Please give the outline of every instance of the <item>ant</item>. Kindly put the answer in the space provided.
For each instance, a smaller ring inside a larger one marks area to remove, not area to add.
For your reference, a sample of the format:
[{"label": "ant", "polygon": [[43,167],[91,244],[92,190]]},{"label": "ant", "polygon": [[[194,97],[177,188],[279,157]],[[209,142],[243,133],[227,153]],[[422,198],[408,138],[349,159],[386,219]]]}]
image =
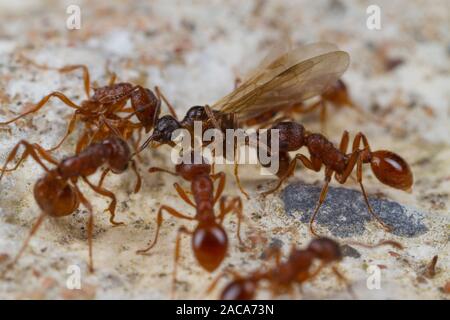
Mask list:
[{"label": "ant", "polygon": [[[323,187],[316,207],[309,223],[309,228],[312,234],[317,235],[313,227],[313,223],[320,208],[326,197],[328,190],[328,186],[333,176],[340,184],[344,184],[356,166],[357,178],[369,212],[387,231],[392,230],[373,211],[369,203],[368,198],[362,182],[362,170],[363,164],[370,163],[372,171],[380,182],[394,188],[410,192],[413,184],[413,175],[407,162],[398,155],[390,151],[385,150],[371,151],[368,140],[364,134],[360,132],[353,139],[352,153],[347,153],[349,138],[349,133],[345,130],[338,149],[322,134],[309,132],[299,123],[286,121],[275,124],[271,129],[279,129],[279,153],[280,165],[278,173],[279,180],[276,186],[272,189],[263,193],[263,195],[268,195],[276,191],[287,178],[293,174],[298,160],[300,160],[306,168],[318,172],[324,164],[325,168],[325,183]],[[310,156],[309,160],[305,155],[299,153],[291,160],[289,152],[299,150],[303,146],[307,146]],[[363,148],[359,148],[362,142]]]},{"label": "ant", "polygon": [[[266,259],[275,257],[275,266],[267,270],[259,270],[252,272],[247,276],[242,276],[236,272],[229,269],[217,277],[210,286],[207,292],[211,292],[215,287],[220,279],[227,274],[231,274],[234,279],[222,290],[220,299],[225,300],[249,300],[254,299],[259,288],[260,282],[263,280],[267,281],[273,296],[286,292],[292,294],[293,286],[295,283],[301,285],[308,281],[312,280],[319,275],[325,267],[330,266],[332,271],[339,281],[345,283],[350,294],[354,296],[351,286],[345,276],[340,272],[335,264],[341,261],[343,257],[340,246],[335,240],[324,237],[312,239],[306,249],[299,249],[293,246],[286,261],[281,262],[281,251],[280,247],[273,247],[265,251]],[[377,247],[383,245],[390,245],[400,249],[404,249],[401,245],[395,241],[385,240],[374,246],[362,245],[371,248]],[[314,262],[319,262],[318,266],[313,269]]]},{"label": "ant", "polygon": [[[147,139],[138,152],[142,151],[149,144],[167,144],[173,147],[172,134],[178,129],[187,129],[192,133],[195,121],[201,122],[204,131],[211,128],[215,128],[224,133],[226,129],[236,129],[246,125],[251,125],[255,118],[257,124],[266,121],[273,122],[277,113],[299,105],[301,101],[323,94],[331,85],[337,81],[347,68],[349,63],[349,55],[332,44],[322,43],[317,43],[293,48],[286,48],[281,51],[277,50],[267,57],[254,73],[245,80],[230,93],[212,105],[190,107],[183,120],[179,121],[175,116],[167,115],[160,118],[156,121],[152,135]],[[346,89],[342,87],[336,91],[347,98],[343,100],[329,94],[324,94],[323,98],[338,102],[346,103],[350,101]],[[235,174],[236,181],[241,192],[248,198],[240,183],[238,176]]]},{"label": "ant", "polygon": [[[15,171],[17,167],[7,170],[7,164],[14,159],[20,146],[24,145],[25,149],[18,164],[30,155],[45,171],[45,175],[36,182],[34,188],[34,197],[42,212],[33,226],[28,236],[10,266],[11,267],[17,262],[27,247],[31,237],[35,234],[45,217],[49,216],[55,218],[67,216],[74,213],[81,203],[88,211],[89,216],[87,224],[89,251],[89,270],[93,272],[92,248],[93,214],[92,206],[79,189],[77,185],[78,178],[82,178],[92,190],[99,194],[110,198],[111,202],[107,210],[110,212],[110,222],[116,226],[124,223],[115,221],[116,196],[110,191],[90,182],[87,177],[95,173],[100,166],[106,165],[108,169],[119,175],[127,169],[130,162],[137,177],[134,193],[139,192],[141,181],[134,162],[131,158],[131,152],[129,146],[123,139],[113,136],[100,142],[92,144],[75,156],[68,157],[59,162],[38,144],[32,144],[24,140],[20,141],[12,150],[8,156],[1,173],[0,181],[6,171]],[[50,170],[41,159],[56,166]]]},{"label": "ant", "polygon": [[[55,70],[62,73],[70,72],[81,69],[83,73],[84,89],[87,98],[79,105],[71,100],[65,95],[59,91],[52,92],[44,97],[31,109],[5,122],[0,122],[0,125],[7,125],[38,111],[53,97],[57,98],[70,108],[75,109],[69,121],[67,132],[57,144],[47,151],[53,151],[60,147],[69,135],[74,131],[77,119],[85,123],[85,129],[76,146],[76,153],[78,153],[91,143],[105,139],[112,134],[119,136],[127,140],[132,137],[132,133],[137,130],[140,134],[135,146],[139,145],[140,135],[142,127],[147,133],[151,130],[160,113],[161,99],[166,100],[158,87],[155,87],[156,96],[152,91],[139,85],[135,85],[126,82],[115,83],[116,76],[113,72],[108,85],[93,89],[95,94],[90,94],[91,88],[89,71],[86,65],[69,65],[58,68],[38,64],[28,59],[24,58],[36,67],[49,70]],[[129,120],[134,114],[138,119],[140,123],[135,123]],[[168,104],[169,111],[175,115],[172,105]],[[127,100],[131,100],[131,108],[126,108]],[[123,118],[118,116],[119,113],[129,114]]]},{"label": "ant", "polygon": [[[192,139],[191,146],[194,147],[194,139],[196,138],[194,134],[194,123],[199,121],[202,125],[202,137],[205,131],[209,129],[214,129],[218,130],[225,135],[227,129],[238,129],[238,124],[234,113],[225,113],[217,110],[213,110],[207,105],[203,106],[194,106],[189,109],[183,119],[179,121],[176,116],[170,115],[166,115],[157,119],[155,122],[154,129],[151,135],[144,143],[137,152],[138,153],[144,149],[150,144],[156,147],[165,144],[175,148],[175,143],[172,139],[176,130],[183,129],[188,130]],[[248,199],[249,199],[247,192],[242,187],[238,176],[235,175],[237,185],[242,194]],[[226,149],[229,145],[229,141],[223,145],[222,155],[227,155]],[[203,143],[203,147],[213,142],[211,141],[204,142],[202,138]],[[234,143],[232,147],[236,148],[236,143]],[[212,171],[214,172],[214,165],[213,163]]]},{"label": "ant", "polygon": [[[152,167],[148,170],[150,173],[157,172],[163,172],[178,176],[191,183],[191,192],[185,190],[177,183],[174,184],[175,189],[181,198],[189,205],[195,208],[196,212],[195,216],[189,216],[182,213],[169,206],[165,205],[161,206],[158,212],[156,220],[157,224],[154,240],[146,248],[137,251],[138,254],[144,254],[151,250],[156,244],[158,239],[160,228],[163,222],[163,213],[165,212],[176,218],[192,221],[196,221],[197,225],[193,231],[188,230],[185,226],[180,227],[177,234],[175,248],[174,265],[172,285],[172,295],[175,290],[177,267],[180,256],[180,246],[182,233],[190,236],[192,240],[191,244],[195,256],[198,262],[203,268],[209,272],[216,270],[223,260],[227,252],[228,246],[228,239],[227,234],[222,225],[227,214],[234,213],[237,215],[237,228],[236,232],[239,242],[243,244],[240,234],[243,207],[241,199],[239,196],[231,198],[221,195],[224,189],[226,176],[223,172],[211,174],[211,165],[207,163],[205,159],[201,156],[201,162],[197,164],[192,162],[184,161],[175,166],[175,172],[156,167]],[[219,200],[219,215],[214,214],[214,206]],[[214,195],[214,180],[220,180],[216,191]],[[192,193],[193,201],[189,198],[188,193]],[[191,153],[191,160],[195,158],[193,153]]]}]

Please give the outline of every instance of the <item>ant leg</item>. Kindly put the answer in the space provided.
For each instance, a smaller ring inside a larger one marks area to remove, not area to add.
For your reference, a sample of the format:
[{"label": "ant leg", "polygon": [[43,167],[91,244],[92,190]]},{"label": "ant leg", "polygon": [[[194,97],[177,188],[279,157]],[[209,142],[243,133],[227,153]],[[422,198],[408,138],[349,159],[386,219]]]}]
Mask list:
[{"label": "ant leg", "polygon": [[343,154],[346,154],[348,146],[349,140],[349,132],[346,130],[345,129],[341,138],[339,149]]},{"label": "ant leg", "polygon": [[374,245],[353,241],[347,241],[342,243],[342,245],[354,245],[359,246],[370,249],[376,248],[382,246],[388,245],[400,250],[404,250],[404,246],[400,243],[392,240],[383,240]]},{"label": "ant leg", "polygon": [[[106,125],[111,132],[118,137],[123,138],[124,138],[123,136],[116,126],[113,126],[108,119],[103,116],[105,115],[100,115],[99,120],[100,118],[101,123]],[[101,125],[98,131],[99,133],[100,131]]]},{"label": "ant leg", "polygon": [[115,85],[114,84],[117,78],[117,76],[115,72],[110,72],[110,79],[108,83],[109,86]]},{"label": "ant leg", "polygon": [[349,294],[351,295],[353,299],[357,299],[357,297],[354,292],[351,284],[345,276],[341,273],[337,267],[338,266],[332,266],[332,270],[335,275],[336,275],[337,279],[345,285]]},{"label": "ant leg", "polygon": [[[248,201],[250,198],[248,194],[244,189],[241,184],[240,178],[239,176],[239,172],[238,167],[239,169],[239,164],[237,160],[236,162],[236,144],[233,145],[235,145],[234,154],[234,174],[236,182],[241,193],[245,196]],[[240,155],[240,152],[239,153]]]},{"label": "ant leg", "polygon": [[16,255],[12,262],[7,266],[5,271],[2,274],[2,275],[8,270],[14,267],[14,266],[22,255],[29,244],[29,242],[33,236],[37,231],[44,220],[45,216],[46,218],[46,213],[42,212],[39,216],[22,245],[19,251]]},{"label": "ant leg", "polygon": [[93,255],[93,243],[92,245],[93,231],[94,219],[92,206],[90,203],[84,196],[75,184],[74,187],[79,197],[80,201],[85,207],[87,210],[89,215],[87,225],[88,244],[89,250],[89,269],[92,274],[94,272]]},{"label": "ant leg", "polygon": [[73,71],[77,69],[82,69],[83,73],[83,77],[85,90],[87,98],[89,99],[90,95],[90,78],[89,71],[86,65],[69,65],[58,68],[54,67],[50,67],[46,65],[42,64],[38,64],[38,63],[25,56],[21,55],[21,58],[35,67],[40,69],[49,70],[55,70],[61,73],[68,73]]},{"label": "ant leg", "polygon": [[371,152],[367,137],[362,133],[360,131],[354,138],[353,142],[352,151],[354,152],[359,149],[359,146],[362,139],[362,142],[365,148],[369,152]]},{"label": "ant leg", "polygon": [[189,216],[187,216],[170,207],[166,205],[164,205],[160,207],[160,208],[157,215],[157,225],[154,240],[150,243],[149,244],[147,248],[138,250],[135,252],[138,254],[143,254],[147,252],[153,248],[153,247],[157,242],[159,234],[160,227],[163,221],[163,217],[162,215],[163,211],[165,211],[171,215],[177,218],[188,220],[194,220],[194,218]]},{"label": "ant leg", "polygon": [[[15,146],[9,154],[3,167],[1,170],[0,178],[0,182],[5,172],[10,172],[16,170],[21,163],[29,156],[31,156],[46,172],[50,172],[46,165],[42,162],[41,158],[53,164],[58,164],[58,162],[38,144],[31,144],[24,140],[20,140]],[[12,161],[15,157],[19,148],[22,144],[26,148],[21,157],[14,167],[10,169],[6,169],[8,163]]]},{"label": "ant leg", "polygon": [[216,155],[215,148],[212,152],[213,162],[212,160],[211,169],[211,174],[214,175],[215,173],[215,157]]},{"label": "ant leg", "polygon": [[75,152],[75,154],[79,154],[88,144],[88,142],[90,138],[90,134],[88,130],[84,130],[83,134],[79,139],[76,145]]},{"label": "ant leg", "polygon": [[221,224],[222,224],[224,219],[227,214],[231,213],[235,213],[237,216],[237,225],[236,234],[239,241],[241,245],[245,246],[245,245],[241,238],[240,233],[241,227],[241,223],[244,218],[242,213],[243,209],[242,201],[240,197],[235,197],[230,200],[226,205],[225,201],[228,199],[226,197],[222,197],[220,200],[220,213],[218,217],[220,225]]},{"label": "ant leg", "polygon": [[34,107],[29,110],[24,112],[16,117],[4,122],[0,122],[0,125],[6,125],[16,121],[21,118],[29,114],[34,113],[41,109],[49,100],[52,97],[56,97],[69,107],[76,109],[81,109],[78,105],[73,102],[66,96],[63,93],[55,91],[47,95],[38,102]]},{"label": "ant leg", "polygon": [[70,72],[77,69],[82,69],[83,73],[84,88],[85,90],[86,96],[89,100],[90,96],[90,78],[89,71],[86,65],[69,65],[57,69],[59,72],[64,73]]},{"label": "ant leg", "polygon": [[170,174],[176,176],[178,176],[178,174],[174,172],[170,171],[169,170],[158,167],[152,167],[148,169],[148,172],[151,173],[158,172],[162,172]]},{"label": "ant leg", "polygon": [[386,231],[391,232],[392,228],[384,223],[381,219],[373,210],[370,205],[368,197],[362,182],[362,165],[363,165],[361,156],[358,157],[357,166],[357,180],[360,185],[361,189],[363,195],[369,212],[372,216]]},{"label": "ant leg", "polygon": [[192,235],[194,233],[190,231],[186,228],[187,227],[181,226],[178,230],[176,240],[175,250],[174,257],[174,267],[172,275],[172,284],[171,295],[173,299],[175,296],[177,276],[177,272],[179,261],[181,255],[180,252],[181,236],[183,233],[188,235]]},{"label": "ant leg", "polygon": [[352,172],[360,157],[360,150],[356,150],[350,154],[347,165],[344,169],[344,171],[340,174],[335,173],[335,178],[340,184],[344,184],[345,183]]},{"label": "ant leg", "polygon": [[131,164],[131,167],[136,176],[136,182],[134,190],[134,193],[138,193],[141,187],[142,183],[142,181],[139,173],[137,169],[136,162],[134,160],[130,160]]},{"label": "ant leg", "polygon": [[104,180],[109,172],[110,172],[110,169],[108,168],[106,168],[102,173],[98,183],[97,186],[99,188],[101,188],[103,184]]},{"label": "ant leg", "polygon": [[176,190],[178,194],[182,199],[183,200],[188,204],[193,207],[196,208],[196,206],[189,198],[186,191],[177,183],[173,183],[175,184],[173,185]]},{"label": "ant leg", "polygon": [[214,114],[212,109],[211,109],[209,105],[205,105],[204,109],[208,117],[211,121],[216,129],[222,131],[220,126]]},{"label": "ant leg", "polygon": [[214,197],[214,204],[215,204],[223,192],[225,185],[226,181],[226,177],[224,173],[223,172],[219,172],[219,173],[212,175],[211,177],[214,181],[219,178],[219,182],[216,193]]},{"label": "ant leg", "polygon": [[298,160],[300,160],[306,168],[317,172],[320,171],[322,163],[319,159],[311,157],[311,159],[309,159],[305,156],[302,154],[297,154],[291,161],[285,175],[281,178],[279,180],[277,184],[274,188],[262,193],[263,197],[273,193],[279,189],[282,184],[288,177],[292,175],[296,167],[297,161]]},{"label": "ant leg", "polygon": [[361,155],[361,151],[357,150],[358,145],[354,143],[353,148],[356,149],[351,155],[348,161],[348,163],[343,173],[335,176],[336,179],[339,183],[344,184],[350,175],[353,170],[355,165],[357,166],[357,180],[360,185],[361,190],[369,212],[375,219],[378,223],[379,222],[386,231],[392,231],[392,228],[386,225],[373,210],[370,205],[365,189],[362,182],[362,166],[363,164]]},{"label": "ant leg", "polygon": [[141,128],[136,132],[138,132],[138,136],[136,140],[131,132],[131,138],[134,150],[134,154],[136,154],[137,158],[140,162],[142,162],[142,158],[140,153],[139,151],[141,143],[142,137],[142,128]]},{"label": "ant leg", "polygon": [[333,172],[330,168],[326,168],[325,173],[325,183],[322,189],[319,200],[314,211],[309,223],[309,229],[312,234],[317,237],[319,237],[319,236],[314,229],[313,226],[314,221],[321,206],[325,199],[328,192],[328,188]]},{"label": "ant leg", "polygon": [[107,209],[103,210],[105,211],[109,211],[110,213],[110,220],[109,218],[110,223],[116,226],[120,225],[124,225],[124,223],[122,222],[117,222],[114,220],[117,201],[115,195],[110,191],[101,187],[96,186],[89,181],[87,177],[83,176],[82,177],[83,181],[85,181],[93,191],[99,194],[107,197],[111,199],[111,202]]},{"label": "ant leg", "polygon": [[70,134],[72,133],[75,128],[75,126],[78,114],[78,110],[76,111],[75,111],[70,120],[69,123],[67,131],[59,143],[58,143],[53,147],[46,150],[51,152],[59,148]]},{"label": "ant leg", "polygon": [[178,117],[174,108],[161,91],[159,87],[157,86],[155,86],[155,91],[157,95],[158,99],[162,99],[167,106],[169,110],[169,111],[173,117],[177,120],[178,120]]}]

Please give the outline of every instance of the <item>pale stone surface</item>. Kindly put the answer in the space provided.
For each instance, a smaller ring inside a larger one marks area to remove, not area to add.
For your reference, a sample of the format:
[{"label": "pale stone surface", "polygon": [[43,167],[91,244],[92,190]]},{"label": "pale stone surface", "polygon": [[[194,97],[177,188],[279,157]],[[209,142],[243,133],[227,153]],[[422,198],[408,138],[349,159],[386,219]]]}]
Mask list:
[{"label": "pale stone surface", "polygon": [[[118,73],[119,79],[149,86],[160,85],[181,115],[191,105],[211,103],[232,90],[236,76],[251,68],[273,43],[290,36],[295,44],[329,40],[350,53],[352,63],[344,78],[356,103],[372,116],[361,116],[351,110],[330,108],[327,135],[336,143],[345,128],[353,134],[361,130],[367,134],[373,149],[390,149],[404,156],[411,165],[416,181],[412,195],[381,186],[366,168],[363,178],[369,194],[383,193],[385,198],[424,213],[423,222],[428,231],[412,237],[387,234],[373,222],[366,223],[351,239],[371,243],[387,238],[403,242],[405,251],[382,248],[371,250],[356,248],[361,257],[346,257],[340,267],[354,285],[356,294],[363,298],[449,298],[440,289],[449,279],[449,230],[450,150],[447,139],[450,135],[449,18],[448,1],[378,1],[382,10],[382,30],[370,31],[365,27],[367,2],[361,1],[202,1],[102,2],[84,1],[1,1],[0,5],[0,120],[8,119],[31,105],[51,91],[59,90],[78,102],[85,98],[80,75],[38,70],[20,61],[20,54],[52,66],[80,63],[88,65],[93,82],[102,85],[108,81],[107,67]],[[169,298],[175,234],[182,221],[168,218],[162,226],[160,241],[150,256],[137,256],[135,250],[143,247],[154,234],[156,210],[164,203],[192,214],[192,210],[181,202],[172,188],[175,177],[146,174],[146,168],[152,165],[168,166],[167,147],[156,151],[146,151],[139,167],[145,181],[140,194],[132,194],[134,176],[129,172],[108,177],[106,186],[116,192],[119,202],[117,219],[126,222],[126,227],[112,227],[103,211],[107,202],[81,185],[96,209],[94,249],[96,271],[93,275],[86,273],[87,251],[84,208],[68,218],[45,221],[20,263],[0,281],[0,298]],[[307,224],[286,215],[279,193],[262,199],[258,193],[271,186],[268,176],[260,176],[256,165],[242,168],[244,185],[253,198],[245,203],[244,240],[260,239],[249,252],[239,247],[235,234],[235,221],[233,217],[224,224],[230,232],[230,252],[222,267],[231,266],[243,272],[260,267],[262,250],[271,242],[281,243],[286,253],[292,243],[303,246],[310,240]],[[43,171],[30,159],[14,173],[5,176],[0,185],[0,254],[15,255],[39,211],[32,195],[33,184]],[[54,100],[36,115],[9,126],[10,131],[0,128],[0,158],[3,162],[9,150],[22,138],[50,147],[64,134],[70,110]],[[213,276],[206,273],[194,262],[189,240],[185,239],[179,273],[178,298],[202,298]],[[327,272],[313,283],[305,286],[303,295],[308,298],[348,298],[346,291]],[[82,29],[73,31],[66,30],[66,5],[80,3],[82,15]],[[67,269],[72,264],[82,268],[83,291],[66,290]],[[382,290],[366,289],[367,269],[370,265],[382,265]],[[290,181],[321,182],[324,173],[312,173],[300,168]],[[423,269],[434,255],[438,255],[437,274],[433,279],[422,277]],[[321,130],[317,115],[308,115],[301,120],[309,130]],[[75,135],[54,155],[59,158],[72,153]],[[232,168],[220,168],[228,173],[227,194],[238,194],[232,176]],[[404,63],[389,72],[385,69],[386,59],[402,59]],[[358,190],[357,183],[349,181],[345,188]],[[0,258],[1,269],[9,261]]]}]

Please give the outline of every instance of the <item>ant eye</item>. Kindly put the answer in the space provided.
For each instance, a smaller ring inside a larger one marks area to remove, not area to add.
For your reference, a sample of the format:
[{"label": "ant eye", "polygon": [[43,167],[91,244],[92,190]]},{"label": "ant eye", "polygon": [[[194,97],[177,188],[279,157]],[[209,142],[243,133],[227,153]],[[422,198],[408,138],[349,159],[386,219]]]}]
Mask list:
[{"label": "ant eye", "polygon": [[391,187],[407,191],[411,190],[413,183],[413,176],[408,164],[405,160],[398,155],[392,152],[384,150],[380,150],[372,153],[371,163],[371,167],[373,172],[379,181]]}]

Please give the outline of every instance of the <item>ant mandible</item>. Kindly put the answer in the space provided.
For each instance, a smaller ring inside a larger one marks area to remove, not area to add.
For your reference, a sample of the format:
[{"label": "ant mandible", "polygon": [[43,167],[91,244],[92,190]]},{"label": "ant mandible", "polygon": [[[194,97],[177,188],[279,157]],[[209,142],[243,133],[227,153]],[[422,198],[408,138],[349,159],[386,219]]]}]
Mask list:
[{"label": "ant mandible", "polygon": [[[114,225],[120,225],[124,223],[115,221],[116,196],[110,191],[90,182],[87,177],[95,173],[98,168],[105,164],[109,170],[117,174],[124,172],[130,162],[137,178],[134,192],[138,192],[141,185],[141,180],[131,156],[131,152],[128,145],[123,139],[113,136],[98,143],[92,144],[77,155],[66,158],[60,162],[56,160],[38,144],[32,144],[24,140],[20,141],[9,154],[1,172],[0,182],[5,172],[16,170],[19,163],[30,156],[45,170],[45,175],[36,182],[34,188],[34,197],[42,212],[33,226],[28,236],[9,267],[14,266],[27,247],[31,237],[35,234],[45,217],[49,216],[55,218],[67,216],[75,212],[81,202],[88,211],[89,216],[87,224],[89,251],[89,270],[94,271],[92,256],[93,211],[90,203],[79,189],[77,185],[78,178],[82,178],[95,192],[112,199],[108,209],[110,213],[110,222]],[[6,170],[7,164],[14,159],[21,144],[26,148],[15,168]],[[42,160],[47,161],[57,167],[49,169]]]},{"label": "ant mandible", "polygon": [[[167,205],[161,206],[156,217],[157,225],[154,239],[147,248],[136,251],[139,254],[144,254],[151,250],[157,243],[160,229],[163,222],[163,212],[166,212],[176,218],[192,221],[196,221],[197,225],[193,231],[188,230],[185,226],[180,227],[177,234],[175,248],[174,265],[172,285],[172,295],[174,294],[176,281],[177,267],[180,256],[180,250],[181,234],[188,234],[191,238],[192,248],[195,256],[198,262],[203,268],[209,272],[214,271],[222,262],[227,252],[228,246],[228,239],[227,234],[222,225],[227,214],[234,213],[237,215],[237,228],[236,232],[239,242],[243,244],[240,233],[243,206],[240,196],[230,198],[225,196],[221,196],[225,185],[225,174],[221,172],[215,174],[211,174],[211,165],[201,156],[201,163],[194,163],[194,155],[192,152],[190,162],[182,162],[175,167],[176,171],[172,172],[158,167],[151,167],[148,172],[163,172],[178,176],[191,183],[191,190],[190,192],[193,196],[193,202],[188,195],[189,191],[185,191],[177,182],[173,185],[181,198],[189,205],[196,209],[196,216],[189,216],[184,214]],[[214,206],[219,199],[220,214],[215,215],[214,210]],[[214,195],[214,180],[220,180],[216,191]]]},{"label": "ant mandible", "polygon": [[[66,139],[75,129],[78,118],[85,124],[85,128],[76,146],[76,153],[78,153],[91,143],[103,140],[112,134],[122,137],[126,140],[133,137],[133,132],[138,131],[139,138],[135,145],[135,149],[139,145],[141,130],[150,131],[159,115],[161,104],[161,98],[168,103],[159,88],[155,87],[156,96],[152,91],[139,85],[135,85],[125,82],[115,84],[116,76],[112,75],[108,85],[92,89],[95,93],[91,96],[90,74],[86,65],[69,65],[59,68],[55,68],[38,64],[24,57],[24,59],[39,69],[54,70],[65,73],[81,69],[83,73],[83,77],[86,100],[82,101],[80,105],[74,102],[61,92],[55,91],[45,96],[31,109],[7,121],[0,122],[0,125],[7,125],[38,111],[53,97],[57,98],[70,108],[75,109],[69,121],[67,131],[61,140],[53,147],[47,150],[52,151],[60,147]],[[129,120],[134,114],[140,122],[136,123]],[[171,113],[175,116],[175,111],[169,103],[167,105]],[[126,108],[127,100],[131,100],[131,108]],[[120,118],[119,113],[129,114]]]},{"label": "ant mandible", "polygon": [[[267,195],[275,192],[288,177],[293,174],[298,160],[300,160],[306,168],[318,172],[324,164],[325,168],[325,183],[323,187],[316,207],[309,223],[309,228],[312,234],[317,235],[313,227],[313,223],[320,208],[326,197],[328,190],[328,186],[333,176],[340,184],[344,184],[356,166],[357,178],[369,212],[387,231],[392,230],[372,210],[362,182],[362,170],[363,164],[370,163],[372,171],[380,182],[394,188],[409,192],[413,184],[413,175],[407,162],[398,155],[390,151],[384,150],[372,151],[365,135],[361,132],[356,135],[353,141],[352,152],[348,154],[349,133],[345,130],[338,149],[322,134],[308,132],[301,124],[294,122],[280,122],[270,129],[279,129],[279,144],[280,168],[278,172],[279,180],[276,186],[262,195]],[[309,160],[305,155],[298,153],[291,161],[288,152],[299,150],[302,146],[306,146],[310,154]],[[359,148],[362,142],[363,148]]]}]

